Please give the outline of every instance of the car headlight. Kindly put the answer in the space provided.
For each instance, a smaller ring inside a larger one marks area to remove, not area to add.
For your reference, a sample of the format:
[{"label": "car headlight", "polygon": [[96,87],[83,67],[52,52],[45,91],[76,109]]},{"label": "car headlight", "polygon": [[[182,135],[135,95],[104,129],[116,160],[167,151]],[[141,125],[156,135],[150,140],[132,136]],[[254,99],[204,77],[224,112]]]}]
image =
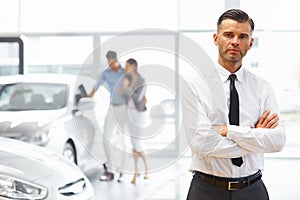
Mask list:
[{"label": "car headlight", "polygon": [[34,133],[30,135],[27,135],[23,138],[25,139],[20,139],[23,141],[40,146],[45,146],[49,141],[49,136],[50,138],[49,130],[47,129],[43,129],[45,130],[39,130],[39,131]]},{"label": "car headlight", "polygon": [[32,140],[29,142],[40,146],[44,146],[48,143],[49,139],[49,132],[48,130],[45,130],[37,132],[34,136],[32,136],[30,140]]},{"label": "car headlight", "polygon": [[39,200],[44,199],[47,197],[48,191],[46,188],[30,183],[10,177],[4,176],[0,176],[0,197],[3,197],[11,199],[18,199]]}]

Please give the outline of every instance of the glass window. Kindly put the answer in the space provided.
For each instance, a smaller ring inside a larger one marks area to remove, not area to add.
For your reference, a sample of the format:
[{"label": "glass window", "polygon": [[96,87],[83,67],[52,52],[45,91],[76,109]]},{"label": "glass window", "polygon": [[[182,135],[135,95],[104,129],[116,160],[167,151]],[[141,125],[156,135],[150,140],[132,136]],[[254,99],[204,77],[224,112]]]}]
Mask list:
[{"label": "glass window", "polygon": [[19,43],[15,42],[0,42],[0,73],[1,75],[5,75],[18,74],[19,72]]},{"label": "glass window", "polygon": [[217,20],[219,16],[224,10],[225,5],[224,1],[215,0],[205,1],[205,4],[203,1],[195,0],[181,0],[180,3],[180,28],[184,30],[188,30],[195,29],[195,30],[206,29],[215,30],[217,25]]},{"label": "glass window", "polygon": [[214,32],[195,32],[191,33],[184,33],[184,37],[185,36],[189,38],[199,45],[202,49],[204,49],[206,52],[214,62],[217,61],[217,56],[218,51],[216,46],[215,45],[213,40],[213,36]]},{"label": "glass window", "polygon": [[32,37],[28,39],[26,51],[26,61],[28,65],[28,72],[67,72],[75,73],[79,70],[83,63],[86,64],[92,64],[92,62],[86,60],[93,51],[93,42],[92,37],[76,36],[52,36],[50,37]]},{"label": "glass window", "polygon": [[241,0],[241,9],[245,10],[254,20],[256,24],[257,29],[261,29],[268,30],[273,29],[300,30],[300,24],[299,17],[300,19],[299,4],[299,0],[284,0],[286,1],[279,0],[275,1],[269,0],[259,1],[261,0],[254,0],[250,1],[246,0]]},{"label": "glass window", "polygon": [[[177,16],[178,8],[177,1],[169,0],[163,0],[165,1],[157,0],[147,1],[133,0],[123,1],[114,0],[110,1],[102,1],[98,11],[100,15],[98,26],[99,24],[101,30],[118,31],[130,30],[144,28],[152,28],[173,29],[171,30],[177,29]],[[118,18],[114,16],[114,13],[117,13]]]},{"label": "glass window", "polygon": [[19,11],[18,4],[19,0],[1,0],[0,3],[0,21],[1,33],[13,33],[18,32],[18,28],[19,22],[18,23],[19,16],[18,9]]},{"label": "glass window", "polygon": [[11,111],[34,110],[48,110],[59,109],[65,107],[66,103],[67,91],[67,86],[62,84],[53,84],[31,83],[17,83],[13,84],[4,85],[0,93],[0,111]]},{"label": "glass window", "polygon": [[46,0],[42,1],[34,0],[29,0],[22,2],[22,22],[21,31],[40,32],[56,32],[65,31],[69,32],[108,31],[121,31],[145,28],[152,28],[177,29],[177,13],[178,9],[177,5],[177,1],[169,0],[154,0],[150,1],[130,0],[126,1],[112,0],[108,1],[86,0],[70,1]]}]

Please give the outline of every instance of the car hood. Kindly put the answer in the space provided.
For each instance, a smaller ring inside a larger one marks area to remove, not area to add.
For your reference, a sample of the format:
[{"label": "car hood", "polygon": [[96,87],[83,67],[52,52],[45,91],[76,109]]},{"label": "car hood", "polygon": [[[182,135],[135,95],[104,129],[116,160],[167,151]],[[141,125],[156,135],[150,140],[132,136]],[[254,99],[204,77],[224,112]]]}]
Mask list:
[{"label": "car hood", "polygon": [[52,110],[40,110],[20,111],[1,111],[0,114],[0,122],[13,122],[14,127],[15,126],[21,123],[36,122],[41,126],[56,119],[61,116],[65,114],[67,108],[62,108],[64,109]]},{"label": "car hood", "polygon": [[31,135],[39,131],[47,126],[51,123],[55,122],[66,114],[66,108],[63,109],[56,110],[34,111],[10,111],[0,112],[0,132],[1,136],[17,139],[25,141],[27,140],[21,138],[29,134]]},{"label": "car hood", "polygon": [[13,177],[41,185],[45,186],[50,185],[60,187],[62,183],[68,184],[68,183],[76,181],[83,178],[86,179],[86,178],[79,169],[76,165],[66,160],[60,155],[55,154],[43,148],[22,142],[11,139],[0,137],[0,173]]}]

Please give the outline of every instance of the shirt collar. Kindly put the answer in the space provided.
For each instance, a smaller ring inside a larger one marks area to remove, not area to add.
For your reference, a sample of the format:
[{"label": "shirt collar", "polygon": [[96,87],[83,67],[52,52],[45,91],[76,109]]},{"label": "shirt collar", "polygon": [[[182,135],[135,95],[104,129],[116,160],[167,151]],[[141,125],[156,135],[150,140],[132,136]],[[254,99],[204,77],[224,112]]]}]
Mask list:
[{"label": "shirt collar", "polygon": [[[228,79],[228,78],[231,73],[218,63],[216,65],[221,79],[224,84]],[[239,70],[234,73],[235,75],[236,73],[237,79],[238,81],[242,83],[244,82],[244,68],[241,67]]]}]

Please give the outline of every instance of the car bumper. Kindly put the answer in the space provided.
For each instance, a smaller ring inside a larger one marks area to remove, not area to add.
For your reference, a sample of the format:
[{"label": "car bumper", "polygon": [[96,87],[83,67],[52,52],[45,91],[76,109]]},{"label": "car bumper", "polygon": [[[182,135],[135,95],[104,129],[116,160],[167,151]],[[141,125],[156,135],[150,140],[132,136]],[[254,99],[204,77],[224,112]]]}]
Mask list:
[{"label": "car bumper", "polygon": [[88,188],[87,187],[84,191],[79,194],[75,194],[68,196],[62,194],[61,195],[57,189],[53,189],[49,190],[49,192],[45,200],[95,200],[95,196],[94,191],[92,187]]}]

